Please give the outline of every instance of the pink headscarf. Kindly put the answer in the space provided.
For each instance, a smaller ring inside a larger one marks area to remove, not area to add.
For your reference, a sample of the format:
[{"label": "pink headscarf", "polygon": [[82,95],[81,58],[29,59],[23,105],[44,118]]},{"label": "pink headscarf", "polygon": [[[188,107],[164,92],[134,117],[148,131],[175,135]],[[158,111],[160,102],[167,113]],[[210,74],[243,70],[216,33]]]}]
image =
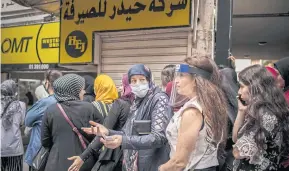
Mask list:
[{"label": "pink headscarf", "polygon": [[128,78],[128,74],[124,74],[122,80],[123,91],[123,95],[120,97],[123,99],[130,99],[132,102],[134,98],[134,96],[131,89]]},{"label": "pink headscarf", "polygon": [[[267,71],[269,71],[273,76],[276,80],[277,80],[279,73],[276,71],[277,70],[271,67],[266,67]],[[285,93],[284,91],[284,95],[288,105],[289,105],[289,91],[288,89]]]},{"label": "pink headscarf", "polygon": [[267,71],[268,71],[272,74],[275,79],[277,79],[277,78],[279,74],[278,73],[274,68],[266,66],[268,67],[266,67]]}]

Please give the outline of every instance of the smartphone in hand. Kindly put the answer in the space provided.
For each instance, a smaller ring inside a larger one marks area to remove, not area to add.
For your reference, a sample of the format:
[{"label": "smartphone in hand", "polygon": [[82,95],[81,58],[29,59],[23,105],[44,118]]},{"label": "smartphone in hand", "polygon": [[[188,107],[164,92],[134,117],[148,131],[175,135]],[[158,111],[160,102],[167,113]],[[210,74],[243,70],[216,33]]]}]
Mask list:
[{"label": "smartphone in hand", "polygon": [[242,99],[240,95],[236,97],[238,98],[238,100],[243,104],[241,105],[247,106],[246,102]]},{"label": "smartphone in hand", "polygon": [[115,140],[111,137],[113,136],[109,136],[103,135],[102,138],[107,141],[112,141]]}]

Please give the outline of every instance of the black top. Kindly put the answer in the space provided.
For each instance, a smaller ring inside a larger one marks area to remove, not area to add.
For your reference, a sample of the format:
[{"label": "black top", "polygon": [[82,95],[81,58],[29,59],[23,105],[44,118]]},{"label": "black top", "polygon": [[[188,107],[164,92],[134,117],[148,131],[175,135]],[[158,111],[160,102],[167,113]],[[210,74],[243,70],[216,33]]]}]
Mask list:
[{"label": "black top", "polygon": [[[111,108],[109,112],[107,117],[105,118],[104,125],[106,128],[116,130],[121,130],[125,123],[127,119],[127,117],[129,113],[131,104],[129,100],[118,99],[113,103]],[[82,159],[82,160],[86,161],[94,152],[96,153],[102,147],[102,143],[100,142],[100,138],[96,136],[89,146],[88,147],[80,156]]]},{"label": "black top", "polygon": [[[51,149],[48,160],[46,166],[45,171],[57,171],[55,170],[63,171],[67,170],[73,162],[66,159],[69,157],[79,155],[84,150],[78,137],[71,127],[64,118],[56,104],[53,104],[47,109],[42,122],[42,133],[41,137],[42,141],[42,146],[46,147]],[[80,129],[83,127],[90,127],[89,121],[92,120],[99,123],[103,123],[103,118],[101,114],[97,112],[92,104],[87,102],[81,101],[73,101],[61,103],[62,106],[67,115],[83,136],[89,142],[93,140],[94,136],[87,134]],[[85,166],[81,167],[85,169]]]},{"label": "black top", "polygon": [[283,78],[285,81],[285,91],[288,90],[289,90],[289,57],[285,57],[287,58],[283,58],[276,62],[275,65],[275,66],[280,73]]}]

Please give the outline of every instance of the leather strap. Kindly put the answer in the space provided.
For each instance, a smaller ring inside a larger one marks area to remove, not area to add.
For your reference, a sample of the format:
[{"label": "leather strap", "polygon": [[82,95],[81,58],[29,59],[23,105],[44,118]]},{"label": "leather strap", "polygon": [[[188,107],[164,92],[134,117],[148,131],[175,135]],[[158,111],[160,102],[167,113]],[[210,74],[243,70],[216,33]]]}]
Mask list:
[{"label": "leather strap", "polygon": [[81,134],[78,130],[70,120],[69,118],[62,107],[58,102],[57,105],[59,109],[60,109],[61,113],[65,119],[69,124],[72,128],[72,129],[77,135],[80,141],[83,148],[86,149],[87,147],[86,143],[85,143]]}]

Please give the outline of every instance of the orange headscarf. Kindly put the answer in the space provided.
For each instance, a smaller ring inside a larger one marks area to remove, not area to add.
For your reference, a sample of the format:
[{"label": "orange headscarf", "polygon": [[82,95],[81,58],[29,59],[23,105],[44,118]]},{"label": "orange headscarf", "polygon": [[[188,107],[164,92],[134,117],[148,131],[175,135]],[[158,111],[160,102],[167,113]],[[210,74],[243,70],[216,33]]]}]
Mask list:
[{"label": "orange headscarf", "polygon": [[94,91],[96,96],[95,99],[97,101],[102,101],[102,102],[110,104],[111,103],[118,98],[118,92],[115,84],[113,80],[107,75],[98,75],[94,82]]}]

